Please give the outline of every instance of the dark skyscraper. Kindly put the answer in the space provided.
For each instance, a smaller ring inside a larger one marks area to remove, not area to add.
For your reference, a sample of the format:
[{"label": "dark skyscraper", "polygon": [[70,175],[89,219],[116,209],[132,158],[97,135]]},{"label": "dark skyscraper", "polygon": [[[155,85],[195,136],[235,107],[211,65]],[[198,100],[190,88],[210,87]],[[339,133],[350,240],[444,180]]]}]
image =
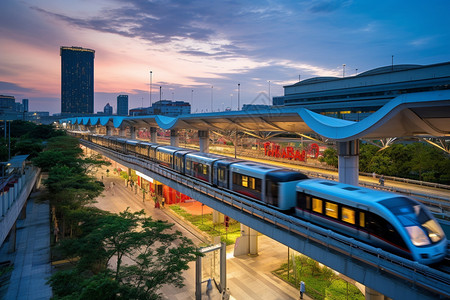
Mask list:
[{"label": "dark skyscraper", "polygon": [[117,115],[124,115],[124,116],[128,115],[128,95],[119,95],[117,98]]},{"label": "dark skyscraper", "polygon": [[60,47],[61,63],[61,113],[82,114],[93,113],[94,109],[94,60],[95,52],[94,50],[77,47]]}]

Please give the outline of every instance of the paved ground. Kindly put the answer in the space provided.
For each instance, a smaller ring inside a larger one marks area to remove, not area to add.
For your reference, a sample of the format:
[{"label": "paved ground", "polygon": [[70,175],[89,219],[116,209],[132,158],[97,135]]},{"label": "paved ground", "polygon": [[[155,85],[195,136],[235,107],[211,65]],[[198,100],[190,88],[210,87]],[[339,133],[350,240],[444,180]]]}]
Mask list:
[{"label": "paved ground", "polygon": [[4,299],[9,300],[17,299],[42,300],[50,299],[52,295],[51,288],[46,284],[47,278],[51,275],[50,254],[50,228],[49,207],[48,203],[36,203],[36,192],[28,199],[27,210],[27,215],[25,219],[17,221],[16,252],[8,255],[9,242],[5,243],[0,250],[0,261],[10,260],[14,266]]},{"label": "paved ground", "polygon": [[[287,247],[265,236],[259,236],[259,256],[253,257],[247,256],[233,257],[233,246],[227,246],[227,285],[230,289],[231,299],[257,299],[266,300],[299,299],[299,291],[270,273],[287,260]],[[106,190],[98,200],[97,207],[114,212],[119,212],[124,210],[128,207],[133,211],[144,209],[148,215],[175,223],[175,227],[197,244],[201,242],[195,229],[182,223],[170,210],[167,206],[163,209],[154,208],[154,204],[147,197],[146,201],[142,202],[142,194],[136,194],[129,188],[125,187],[124,180],[117,177],[112,176],[103,178],[106,187],[111,187],[110,182],[115,182],[114,188]],[[195,263],[190,263],[190,269],[184,273],[186,286],[180,289],[170,286],[163,286],[162,291],[164,299],[177,300],[195,299]],[[206,282],[203,286],[203,299],[222,299],[216,288],[208,295],[206,294]],[[185,208],[194,213],[201,211],[201,205],[185,204]],[[311,299],[306,296],[304,299]]]}]

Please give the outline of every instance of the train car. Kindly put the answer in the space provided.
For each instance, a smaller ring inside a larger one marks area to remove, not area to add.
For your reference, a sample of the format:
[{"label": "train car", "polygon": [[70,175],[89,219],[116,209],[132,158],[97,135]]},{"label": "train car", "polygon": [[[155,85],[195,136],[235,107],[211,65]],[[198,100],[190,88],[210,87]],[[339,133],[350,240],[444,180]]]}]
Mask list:
[{"label": "train car", "polygon": [[[160,164],[170,168],[174,170],[174,164],[173,166],[174,160],[174,154],[178,151],[186,150],[184,149],[179,147],[169,146],[159,146],[155,148],[155,161]],[[152,146],[151,150],[154,147]]]},{"label": "train car", "polygon": [[410,198],[391,193],[364,188],[321,179],[312,179],[299,182],[296,187],[297,193],[296,216],[328,228],[345,235],[352,237],[401,256],[426,264],[432,264],[440,261],[446,256],[447,240],[441,227],[424,205]]},{"label": "train car", "polygon": [[218,160],[213,163],[213,185],[223,188],[229,189],[230,187],[230,166],[234,163],[238,162],[242,162],[244,160],[234,159],[236,158],[223,157],[223,159]]},{"label": "train car", "polygon": [[300,180],[309,178],[301,173],[274,166],[248,161],[243,162],[237,162],[230,165],[230,189],[247,196],[251,197],[279,210],[290,210],[295,206],[296,200],[296,190],[295,192],[296,183]]},{"label": "train car", "polygon": [[133,153],[138,154],[139,152],[139,141],[135,140],[126,140],[125,143],[125,145],[127,153]]},{"label": "train car", "polygon": [[140,141],[137,148],[137,153],[142,156],[148,158],[149,156],[149,152],[150,148],[152,145],[156,145],[155,143],[151,143],[143,141]]},{"label": "train car", "polygon": [[186,167],[185,174],[199,179],[213,184],[213,163],[218,160],[225,158],[224,156],[219,155],[215,154],[198,152],[197,151],[186,154],[185,159]]},{"label": "train car", "polygon": [[185,166],[186,166],[185,159],[186,154],[193,152],[194,152],[194,150],[190,150],[184,149],[186,150],[181,150],[174,153],[174,170],[182,174],[185,174],[186,169]]}]

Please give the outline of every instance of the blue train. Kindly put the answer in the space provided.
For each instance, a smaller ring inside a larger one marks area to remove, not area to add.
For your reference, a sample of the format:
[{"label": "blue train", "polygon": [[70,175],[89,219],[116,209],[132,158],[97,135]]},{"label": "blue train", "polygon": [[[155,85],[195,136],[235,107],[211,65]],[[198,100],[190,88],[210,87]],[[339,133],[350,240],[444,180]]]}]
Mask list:
[{"label": "blue train", "polygon": [[193,177],[215,186],[238,193],[278,210],[294,214],[298,217],[332,230],[424,264],[432,264],[445,259],[447,248],[447,239],[440,225],[425,206],[413,199],[396,194],[320,179],[309,179],[305,174],[272,165],[236,159],[220,155],[200,152],[193,150],[147,142],[99,135],[84,135],[79,137],[120,152],[143,157],[185,175]]}]

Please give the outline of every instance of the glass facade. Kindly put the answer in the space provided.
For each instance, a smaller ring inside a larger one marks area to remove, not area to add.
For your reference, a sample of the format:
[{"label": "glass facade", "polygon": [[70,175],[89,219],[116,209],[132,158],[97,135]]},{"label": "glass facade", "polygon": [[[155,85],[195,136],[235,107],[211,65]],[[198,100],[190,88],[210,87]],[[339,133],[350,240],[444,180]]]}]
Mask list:
[{"label": "glass facade", "polygon": [[77,47],[60,47],[61,65],[61,113],[69,113],[92,114],[94,110],[94,62],[95,52],[94,50]]},{"label": "glass facade", "polygon": [[128,115],[128,95],[119,95],[117,98],[117,115],[121,115],[126,116]]}]

